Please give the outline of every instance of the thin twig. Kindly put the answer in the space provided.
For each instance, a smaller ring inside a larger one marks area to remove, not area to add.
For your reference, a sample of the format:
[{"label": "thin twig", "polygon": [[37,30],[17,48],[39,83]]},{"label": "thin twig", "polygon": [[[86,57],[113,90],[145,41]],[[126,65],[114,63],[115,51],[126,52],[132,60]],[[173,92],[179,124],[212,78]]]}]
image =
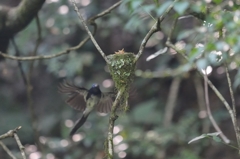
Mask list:
[{"label": "thin twig", "polygon": [[138,62],[137,61],[142,54],[145,47],[148,41],[153,34],[161,30],[160,25],[160,24],[164,19],[166,15],[170,12],[173,7],[174,3],[178,1],[179,0],[175,0],[167,9],[160,18],[157,19],[157,20],[147,34],[142,41],[141,45],[140,46],[139,50],[135,58],[134,62]]},{"label": "thin twig", "polygon": [[193,80],[196,92],[199,108],[200,113],[203,113],[203,115],[199,117],[202,118],[203,118],[203,125],[202,132],[204,133],[208,133],[210,128],[210,125],[206,117],[207,117],[207,114],[204,99],[204,90],[201,82],[199,76],[196,76],[195,74],[194,81]]},{"label": "thin twig", "polygon": [[2,147],[6,152],[12,159],[17,159],[12,153],[6,146],[3,142],[0,141],[0,144]]},{"label": "thin twig", "polygon": [[136,62],[142,54],[145,47],[148,41],[152,35],[156,32],[160,30],[160,23],[159,19],[158,19],[146,35],[142,41],[141,45],[140,46],[139,50],[135,58],[134,62]]},{"label": "thin twig", "polygon": [[10,55],[9,55],[5,53],[0,52],[0,55],[6,58],[12,59],[13,60],[28,61],[34,60],[49,59],[53,58],[66,54],[70,53],[70,52],[78,49],[84,45],[89,39],[89,37],[87,37],[76,46],[72,47],[71,47],[65,50],[55,54],[49,55],[45,55],[33,56],[21,57]]},{"label": "thin twig", "polygon": [[220,134],[219,134],[222,139],[226,144],[230,143],[230,141],[223,133],[221,129],[220,129],[212,115],[210,107],[209,99],[208,90],[208,78],[206,74],[203,75],[204,79],[204,84],[205,96],[205,100],[207,112],[209,118],[213,126],[217,132],[220,132]]},{"label": "thin twig", "polygon": [[[29,64],[28,69],[29,69],[27,74],[26,77],[27,83],[26,88],[27,92],[28,106],[31,116],[31,118],[32,128],[34,133],[34,137],[37,147],[40,152],[42,151],[42,147],[40,142],[39,139],[38,125],[38,121],[36,113],[34,109],[34,106],[32,97],[32,93],[33,87],[31,83],[31,80],[34,63],[34,60],[32,60]],[[36,22],[38,35],[37,37],[37,41],[35,47],[33,51],[32,56],[36,56],[37,55],[37,51],[39,46],[41,42],[41,30],[40,21],[37,15],[36,18]]]},{"label": "thin twig", "polygon": [[[228,66],[225,64],[226,75],[228,83],[228,85],[229,89],[232,102],[233,117],[234,119],[233,118],[234,132],[235,130],[237,140],[238,146],[240,149],[240,137],[239,126],[237,124],[236,111],[236,107],[234,95],[232,87],[232,84],[229,73]],[[240,154],[240,150],[239,149],[239,154]]]},{"label": "thin twig", "polygon": [[26,156],[24,150],[24,146],[22,145],[20,140],[17,134],[17,131],[21,129],[21,126],[17,127],[15,129],[11,130],[10,130],[6,133],[0,136],[0,141],[2,139],[12,137],[10,138],[14,137],[18,145],[22,155],[23,159],[26,159]]},{"label": "thin twig", "polygon": [[176,18],[175,18],[170,31],[167,41],[170,41],[172,38],[173,33],[175,29],[176,25],[178,21],[178,17]]},{"label": "thin twig", "polygon": [[24,153],[25,148],[22,144],[17,134],[18,133],[15,133],[13,134],[16,141],[18,145],[21,152],[21,154],[23,158],[24,159],[26,159],[25,151]]},{"label": "thin twig", "polygon": [[226,75],[228,83],[230,94],[232,102],[232,106],[233,112],[236,118],[236,107],[234,95],[232,88],[232,85],[230,77],[228,68],[226,64],[225,65]]},{"label": "thin twig", "polygon": [[[224,105],[228,111],[231,117],[231,118],[233,122],[234,117],[233,112],[230,106],[223,96],[222,95],[212,83],[208,78],[207,82],[208,80],[208,84],[211,88],[221,101]],[[167,38],[169,39],[166,42],[166,46],[168,46],[168,47],[173,49],[174,50],[182,56],[188,61],[189,61],[189,59],[186,55],[186,51],[185,50],[181,50],[177,48],[174,44],[171,43],[171,38]],[[173,33],[175,27],[174,26],[171,30],[170,35],[172,35],[172,31]],[[200,71],[200,75],[203,77],[202,73]],[[193,64],[193,68],[196,68],[195,64],[194,66]],[[176,24],[175,22],[174,24]]]},{"label": "thin twig", "polygon": [[[14,60],[26,61],[37,60],[45,59],[49,59],[64,55],[70,53],[70,52],[78,49],[84,45],[90,38],[89,36],[88,36],[80,42],[77,46],[71,47],[65,50],[55,54],[49,55],[41,55],[35,56],[21,57],[5,54],[7,53],[0,52],[0,55],[6,58]],[[93,25],[94,27],[93,36],[96,32],[97,28],[97,26],[94,20],[103,16],[109,13],[114,9],[120,5],[122,1],[119,1],[112,6],[102,12],[91,18],[89,20],[90,25]]]},{"label": "thin twig", "polygon": [[119,6],[122,2],[122,0],[120,0],[120,1],[116,3],[107,9],[96,15],[92,17],[88,20],[89,24],[93,26],[94,28],[93,35],[95,35],[97,30],[97,25],[95,21],[95,20],[108,14],[111,13],[112,10]]},{"label": "thin twig", "polygon": [[[207,82],[208,80],[208,84],[214,92],[225,106],[229,113],[233,121],[233,112],[230,106],[223,96],[221,94],[217,89],[208,78]],[[189,59],[186,55],[186,51],[185,50],[181,50],[177,48],[174,44],[171,43],[171,38],[168,38],[166,42],[166,47],[167,45],[170,49],[171,48],[181,55],[188,61],[189,61]],[[169,35],[172,35],[172,31],[173,32],[175,27],[173,26]],[[200,75],[203,77],[202,73],[200,71]],[[195,64],[194,66],[193,64],[193,68],[196,68]],[[174,24],[176,25],[175,21]]]},{"label": "thin twig", "polygon": [[168,14],[172,9],[174,5],[177,1],[178,1],[180,0],[175,0],[167,9],[163,14],[164,15],[161,15],[160,19],[159,17],[160,23],[165,19],[166,15],[168,15]]},{"label": "thin twig", "polygon": [[84,28],[85,28],[93,43],[96,48],[102,56],[107,63],[109,63],[109,61],[106,56],[105,54],[100,47],[93,36],[91,32],[86,24],[84,19],[82,15],[79,11],[76,5],[76,4],[75,0],[71,0],[72,3],[74,7],[75,12],[76,11],[81,22],[84,26]]},{"label": "thin twig", "polygon": [[107,9],[100,13],[89,19],[89,21],[93,21],[97,19],[106,15],[107,14],[111,13],[111,11],[119,6],[122,2],[122,0],[119,1]]},{"label": "thin twig", "polygon": [[115,100],[112,107],[110,116],[109,121],[108,135],[107,148],[108,153],[107,158],[109,159],[113,159],[114,152],[113,139],[113,135],[114,123],[117,118],[116,111],[121,99],[124,92],[124,89],[120,89],[118,92]]},{"label": "thin twig", "polygon": [[167,127],[171,125],[171,123],[173,115],[174,109],[176,105],[177,96],[179,91],[179,87],[181,82],[181,77],[175,77],[172,82],[170,88],[167,101],[165,109],[164,122],[164,126]]},{"label": "thin twig", "polygon": [[[19,61],[17,61],[21,76],[25,85],[26,85],[27,81],[26,76],[23,70],[22,63]],[[20,56],[20,52],[16,43],[13,37],[12,39],[12,43],[15,50],[15,54],[16,56]]]},{"label": "thin twig", "polygon": [[[222,95],[212,83],[208,78],[207,80],[208,84],[220,100],[224,105],[228,111],[232,120],[233,125],[235,124],[236,126],[237,124],[234,119],[234,115],[232,110],[230,106],[226,100]],[[166,43],[166,45],[174,50],[181,55],[187,60],[189,61],[189,60],[185,53],[185,50],[181,50],[179,49],[168,40]],[[203,77],[202,73],[198,73],[202,76]],[[195,66],[194,66],[195,68],[197,67]]]},{"label": "thin twig", "polygon": [[142,54],[145,47],[148,41],[152,35],[158,31],[160,31],[161,30],[160,25],[163,20],[164,20],[166,15],[170,12],[174,5],[174,3],[175,3],[179,0],[175,0],[167,9],[160,18],[157,19],[157,23],[156,21],[155,23],[146,35],[142,41],[142,42],[140,46],[139,50],[135,58],[135,61],[133,62],[137,62],[137,61]]},{"label": "thin twig", "polygon": [[148,71],[136,70],[135,73],[136,76],[144,78],[162,78],[173,77],[173,78],[180,75],[185,76],[183,75],[187,73],[186,72],[190,71],[195,69],[195,68],[184,65],[182,66],[177,67],[179,68],[171,69],[166,69],[159,71]]},{"label": "thin twig", "polygon": [[6,133],[0,136],[0,140],[3,139],[11,137],[13,137],[13,133],[15,133],[22,128],[21,127],[22,126],[17,127],[15,129],[11,130],[10,130]]},{"label": "thin twig", "polygon": [[[229,112],[230,115],[233,121],[233,114],[231,109],[229,105],[222,95],[221,94],[211,82],[208,78],[207,78],[201,73],[200,72],[201,77],[202,75],[208,85],[212,88],[215,93],[223,103]],[[177,23],[177,19],[174,20],[176,21],[174,21],[171,29],[167,40],[166,45],[182,55],[185,59],[189,60],[185,53],[185,51],[183,50],[178,49],[176,46],[171,43],[171,41],[172,35],[175,29]],[[210,108],[209,106],[208,93],[209,92],[205,92],[206,101],[207,109],[208,107],[207,112],[211,121],[216,130],[220,132],[222,131],[220,129],[213,118],[211,114]],[[230,141],[221,133],[222,135],[222,139],[223,139],[225,143],[229,143]],[[234,120],[233,123],[234,125]],[[196,67],[195,65],[194,67]],[[205,90],[206,91],[206,87]],[[207,96],[206,94],[207,93]]]},{"label": "thin twig", "polygon": [[194,84],[196,91],[197,96],[198,104],[200,108],[200,111],[206,111],[205,107],[204,98],[204,93],[201,81],[200,80],[199,76],[195,76],[194,79]]}]

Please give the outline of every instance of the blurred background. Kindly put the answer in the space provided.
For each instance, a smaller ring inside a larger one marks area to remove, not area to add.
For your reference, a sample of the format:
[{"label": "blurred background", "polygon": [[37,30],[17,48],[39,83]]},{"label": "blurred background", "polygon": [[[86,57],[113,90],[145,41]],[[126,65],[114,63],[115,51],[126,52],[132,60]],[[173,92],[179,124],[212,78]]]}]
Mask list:
[{"label": "blurred background", "polygon": [[[190,12],[196,8],[200,8],[206,5],[215,5],[219,2],[203,1],[184,1],[176,6],[174,10],[169,13],[161,25],[162,30],[152,36],[137,64],[136,71],[136,77],[132,85],[135,93],[129,99],[130,110],[120,113],[114,129],[115,158],[136,159],[161,159],[165,158],[172,159],[231,159],[238,158],[238,151],[210,139],[204,139],[188,144],[190,140],[204,133],[216,132],[207,116],[203,90],[203,79],[191,65],[194,61],[188,62],[171,49],[151,60],[146,62],[147,57],[164,48],[173,20],[177,13],[184,15],[186,11]],[[69,140],[68,135],[73,124],[82,114],[71,108],[64,102],[67,97],[58,93],[58,86],[64,79],[89,89],[93,83],[98,83],[102,91],[110,91],[114,89],[114,85],[105,62],[90,40],[89,41],[79,49],[55,58],[35,61],[31,76],[33,109],[42,150],[37,149],[32,126],[32,118],[28,102],[27,90],[17,61],[6,59],[0,62],[0,135],[18,126],[22,126],[18,133],[29,159],[45,158],[50,159],[101,159],[105,157],[104,148],[108,127],[109,115],[93,112],[84,125],[73,138],[73,143]],[[160,16],[173,1],[152,1],[135,0],[131,1],[124,1],[120,6],[104,17],[97,19],[98,29],[95,37],[104,52],[108,55],[124,48],[126,52],[137,53],[142,40],[155,22],[154,17]],[[65,0],[47,0],[38,14],[41,26],[42,39],[37,51],[37,55],[48,55],[57,53],[80,43],[87,35],[70,2]],[[173,36],[173,43],[181,41],[180,46],[187,44],[195,45],[196,43],[203,42],[202,36],[207,36],[207,32],[199,32],[196,28],[207,27],[201,20],[195,17],[187,17],[179,20]],[[229,114],[224,106],[210,88],[209,95],[213,116],[225,135],[230,139],[233,145],[237,145],[235,134]],[[207,65],[209,78],[230,104],[231,103],[225,70],[221,63],[211,62],[208,57],[198,62],[198,66]],[[38,38],[39,37],[35,18],[25,29],[17,34],[14,38],[21,56],[29,56],[34,50]],[[108,8],[118,1],[92,0],[76,0],[79,8],[85,18],[89,18]],[[230,76],[234,82],[237,109],[239,113],[238,67],[237,54],[233,59],[228,58]],[[19,149],[14,139],[10,138],[2,140],[17,158],[22,158]],[[1,0],[0,5],[15,6],[19,4],[20,0]],[[30,61],[21,61],[21,65],[24,73],[28,74]],[[8,54],[15,55],[16,49],[11,42],[7,50]],[[10,158],[4,150],[0,147],[0,158],[5,159]],[[224,7],[232,9],[228,0],[225,6],[221,5],[220,11]],[[209,30],[209,36],[215,30]]]}]

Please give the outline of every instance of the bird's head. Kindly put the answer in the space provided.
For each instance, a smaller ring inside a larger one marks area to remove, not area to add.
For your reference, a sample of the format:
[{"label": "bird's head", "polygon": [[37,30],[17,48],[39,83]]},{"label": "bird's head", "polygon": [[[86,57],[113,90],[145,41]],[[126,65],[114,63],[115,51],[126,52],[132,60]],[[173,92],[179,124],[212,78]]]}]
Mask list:
[{"label": "bird's head", "polygon": [[91,88],[99,88],[99,85],[95,83],[96,84],[93,84]]},{"label": "bird's head", "polygon": [[101,91],[98,84],[93,84],[89,91],[91,93],[95,95],[101,95]]}]

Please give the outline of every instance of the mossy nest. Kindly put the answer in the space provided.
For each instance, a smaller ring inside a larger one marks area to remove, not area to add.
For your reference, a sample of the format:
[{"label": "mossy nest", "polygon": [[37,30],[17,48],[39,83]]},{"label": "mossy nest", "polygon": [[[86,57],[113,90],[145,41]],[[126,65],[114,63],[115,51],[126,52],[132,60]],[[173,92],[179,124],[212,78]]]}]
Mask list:
[{"label": "mossy nest", "polygon": [[127,101],[129,94],[129,87],[131,83],[132,83],[135,76],[135,68],[136,64],[134,60],[135,60],[135,55],[132,53],[128,52],[124,52],[124,50],[120,50],[119,52],[116,52],[116,54],[112,54],[108,56],[107,57],[109,61],[108,67],[113,80],[115,83],[116,88],[119,90],[123,90],[124,92],[123,97],[121,101],[121,105],[123,105],[125,111],[127,108]]},{"label": "mossy nest", "polygon": [[135,67],[136,63],[134,62],[135,56],[133,53],[130,53],[126,52],[122,54],[114,54],[107,56],[110,63],[108,65],[110,72],[111,75],[116,85],[116,87],[119,91],[121,87],[128,87],[133,81],[135,74]]}]

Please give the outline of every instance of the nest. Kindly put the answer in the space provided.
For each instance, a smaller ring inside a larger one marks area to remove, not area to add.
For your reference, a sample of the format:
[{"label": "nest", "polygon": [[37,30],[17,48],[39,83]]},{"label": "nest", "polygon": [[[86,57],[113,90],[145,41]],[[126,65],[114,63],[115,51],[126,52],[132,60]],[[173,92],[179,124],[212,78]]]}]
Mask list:
[{"label": "nest", "polygon": [[132,83],[135,76],[135,70],[136,64],[134,60],[135,60],[135,55],[132,53],[128,52],[124,52],[124,50],[121,50],[117,52],[108,56],[107,57],[109,61],[108,67],[113,80],[115,83],[116,88],[119,90],[123,90],[124,92],[123,98],[121,102],[121,104],[127,106],[127,101],[129,94],[129,87],[131,83]]}]

